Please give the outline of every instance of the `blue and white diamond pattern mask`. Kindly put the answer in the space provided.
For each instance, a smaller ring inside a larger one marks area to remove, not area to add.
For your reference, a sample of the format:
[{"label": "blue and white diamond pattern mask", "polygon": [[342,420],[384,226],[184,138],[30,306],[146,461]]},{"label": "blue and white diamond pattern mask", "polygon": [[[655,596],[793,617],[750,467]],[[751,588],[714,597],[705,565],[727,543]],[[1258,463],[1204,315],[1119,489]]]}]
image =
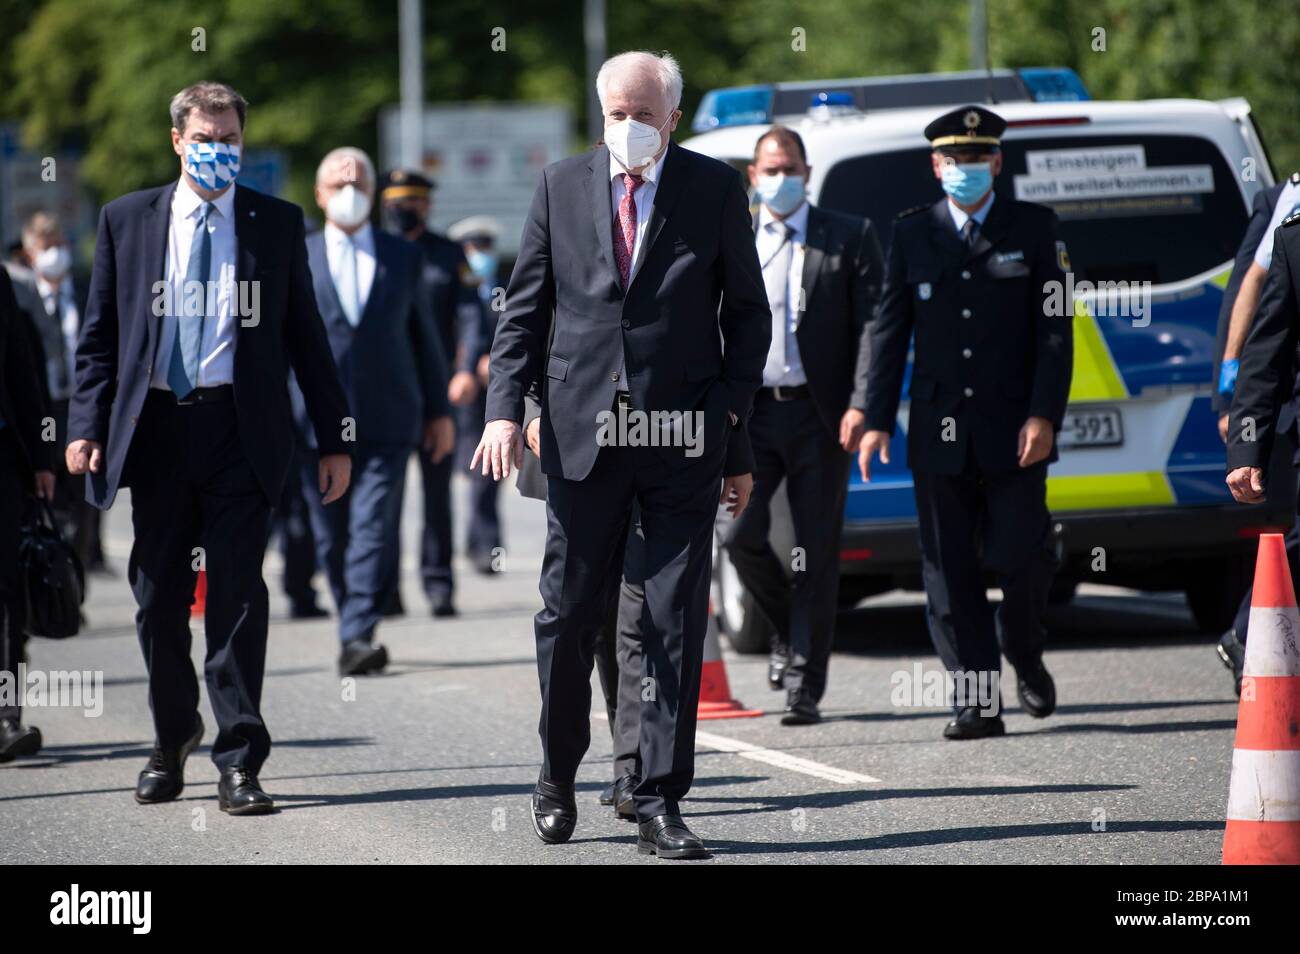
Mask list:
[{"label": "blue and white diamond pattern mask", "polygon": [[184,144],[186,172],[202,187],[211,191],[221,191],[232,183],[239,172],[241,149],[240,145],[215,142],[193,142]]}]

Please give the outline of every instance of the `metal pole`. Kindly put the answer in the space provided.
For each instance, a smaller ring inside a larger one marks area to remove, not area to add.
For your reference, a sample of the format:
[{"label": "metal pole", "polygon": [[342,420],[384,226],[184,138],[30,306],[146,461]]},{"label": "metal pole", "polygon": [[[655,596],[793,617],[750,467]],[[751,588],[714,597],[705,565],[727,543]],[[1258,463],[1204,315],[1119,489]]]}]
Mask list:
[{"label": "metal pole", "polygon": [[590,144],[600,139],[603,133],[603,117],[595,86],[597,72],[607,56],[606,13],[604,0],[584,0],[584,34],[586,57],[587,97],[587,130]]},{"label": "metal pole", "polygon": [[971,0],[970,19],[970,52],[971,70],[984,70],[988,68],[987,45],[987,17],[986,0]]},{"label": "metal pole", "polygon": [[422,132],[423,102],[422,41],[421,0],[399,0],[400,110],[400,131],[399,164],[404,168],[421,169],[423,157],[423,136]]}]

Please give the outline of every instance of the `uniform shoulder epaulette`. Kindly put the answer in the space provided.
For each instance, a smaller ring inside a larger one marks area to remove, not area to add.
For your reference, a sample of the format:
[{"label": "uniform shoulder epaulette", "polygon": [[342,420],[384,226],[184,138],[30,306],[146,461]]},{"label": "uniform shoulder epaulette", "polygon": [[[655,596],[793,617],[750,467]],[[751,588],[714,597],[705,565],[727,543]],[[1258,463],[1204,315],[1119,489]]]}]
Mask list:
[{"label": "uniform shoulder epaulette", "polygon": [[900,220],[924,211],[931,207],[928,205],[919,205],[903,210],[896,215],[896,220]]},{"label": "uniform shoulder epaulette", "polygon": [[1296,211],[1291,214],[1282,221],[1281,226],[1286,227],[1293,226],[1300,221],[1300,211]]},{"label": "uniform shoulder epaulette", "polygon": [[1288,181],[1294,185],[1300,185],[1300,171],[1297,171],[1290,176]]}]

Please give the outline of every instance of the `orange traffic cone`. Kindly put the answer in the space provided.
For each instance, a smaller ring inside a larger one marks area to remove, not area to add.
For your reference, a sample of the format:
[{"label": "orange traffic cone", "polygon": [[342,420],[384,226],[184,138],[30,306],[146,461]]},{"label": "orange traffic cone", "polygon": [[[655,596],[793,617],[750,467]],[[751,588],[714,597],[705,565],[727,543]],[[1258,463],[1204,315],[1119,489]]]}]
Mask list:
[{"label": "orange traffic cone", "polygon": [[722,656],[717,624],[710,604],[704,649],[697,719],[714,719],[756,717],[765,714],[760,710],[749,710],[739,701],[732,697]]},{"label": "orange traffic cone", "polygon": [[191,607],[191,619],[201,618],[205,615],[207,585],[206,580],[206,574],[205,570],[201,569],[198,571],[194,595]]},{"label": "orange traffic cone", "polygon": [[1282,534],[1260,535],[1231,776],[1223,850],[1223,864],[1300,864],[1300,717],[1300,618]]}]

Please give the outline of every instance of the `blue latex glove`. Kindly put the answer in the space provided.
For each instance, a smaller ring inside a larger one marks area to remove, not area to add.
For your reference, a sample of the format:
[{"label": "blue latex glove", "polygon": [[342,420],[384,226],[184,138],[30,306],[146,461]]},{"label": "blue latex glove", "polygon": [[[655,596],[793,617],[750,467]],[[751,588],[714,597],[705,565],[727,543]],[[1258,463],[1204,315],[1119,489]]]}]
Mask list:
[{"label": "blue latex glove", "polygon": [[1222,361],[1218,387],[1218,393],[1225,396],[1229,396],[1233,393],[1239,369],[1239,359],[1231,359]]}]

